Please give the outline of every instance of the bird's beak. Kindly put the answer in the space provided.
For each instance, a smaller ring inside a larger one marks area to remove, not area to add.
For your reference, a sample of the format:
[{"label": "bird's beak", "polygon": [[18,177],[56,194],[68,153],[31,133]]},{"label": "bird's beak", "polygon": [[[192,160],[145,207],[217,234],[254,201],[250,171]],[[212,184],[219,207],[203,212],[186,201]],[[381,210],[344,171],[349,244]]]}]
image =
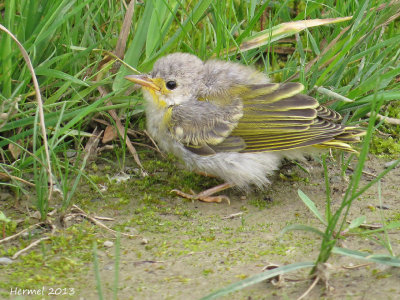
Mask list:
[{"label": "bird's beak", "polygon": [[144,87],[146,87],[156,91],[160,91],[161,89],[152,78],[147,77],[149,76],[143,75],[127,75],[129,76],[125,76],[124,78],[130,81],[140,85]]}]

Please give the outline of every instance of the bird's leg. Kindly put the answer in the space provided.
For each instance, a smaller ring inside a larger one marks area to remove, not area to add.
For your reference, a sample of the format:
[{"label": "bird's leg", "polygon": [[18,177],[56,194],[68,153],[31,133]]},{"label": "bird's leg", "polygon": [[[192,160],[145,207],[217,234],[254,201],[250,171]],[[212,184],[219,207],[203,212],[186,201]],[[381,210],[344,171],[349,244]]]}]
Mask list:
[{"label": "bird's leg", "polygon": [[215,196],[211,196],[216,193],[232,187],[235,185],[229,183],[225,183],[220,185],[219,185],[196,194],[192,192],[192,194],[188,194],[181,191],[175,189],[171,191],[177,194],[182,197],[193,200],[199,200],[204,202],[215,203],[213,202],[219,203],[225,200],[226,201],[230,204],[230,198],[224,195]]},{"label": "bird's leg", "polygon": [[195,170],[194,173],[195,173],[202,176],[212,178],[217,178],[217,176],[210,174],[209,174],[205,172]]}]

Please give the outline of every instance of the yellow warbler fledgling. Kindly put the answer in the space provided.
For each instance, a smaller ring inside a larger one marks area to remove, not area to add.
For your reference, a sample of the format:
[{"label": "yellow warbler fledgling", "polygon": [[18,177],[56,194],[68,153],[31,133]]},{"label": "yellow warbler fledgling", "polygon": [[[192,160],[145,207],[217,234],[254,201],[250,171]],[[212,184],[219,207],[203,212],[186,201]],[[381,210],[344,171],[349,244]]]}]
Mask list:
[{"label": "yellow warbler fledgling", "polygon": [[226,183],[194,195],[175,190],[181,196],[208,202],[220,202],[229,199],[225,196],[212,196],[217,192],[233,186],[245,188],[252,184],[262,188],[269,184],[268,175],[278,168],[283,158],[301,158],[317,149],[326,148],[336,148],[355,152],[350,143],[359,141],[359,136],[365,134],[363,130],[336,123],[341,117],[337,112],[322,106],[313,98],[301,93],[304,88],[301,83],[273,83],[262,73],[251,67],[232,62],[213,60],[204,62],[194,55],[183,53],[174,53],[161,58],[155,63],[152,71],[146,75],[130,75],[125,78],[142,86],[146,104],[146,114],[148,131],[162,149],[173,154],[184,161],[188,168],[203,173],[221,178]]}]

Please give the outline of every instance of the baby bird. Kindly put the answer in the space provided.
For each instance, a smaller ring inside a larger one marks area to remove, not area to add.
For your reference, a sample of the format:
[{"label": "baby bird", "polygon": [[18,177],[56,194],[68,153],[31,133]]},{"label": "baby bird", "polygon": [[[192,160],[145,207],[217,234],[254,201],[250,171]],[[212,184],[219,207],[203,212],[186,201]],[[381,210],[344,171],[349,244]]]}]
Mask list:
[{"label": "baby bird", "polygon": [[319,104],[314,98],[301,93],[305,87],[299,83],[273,83],[262,73],[251,67],[232,62],[217,60],[209,60],[204,62],[195,55],[184,53],[174,53],[161,58],[156,61],[151,72],[146,75],[130,75],[125,78],[142,86],[144,96],[146,100],[145,107],[148,132],[164,151],[172,153],[183,161],[189,169],[208,175],[222,178],[225,183],[197,194],[187,194],[177,190],[173,190],[182,197],[209,202],[230,201],[225,195],[213,196],[217,192],[235,186],[241,189],[247,189],[251,184],[263,189],[271,182],[267,179],[279,166],[282,158],[299,159],[321,148],[334,148],[355,152],[351,144],[358,141],[360,136],[364,134],[364,130],[336,123],[342,117],[336,112]]}]

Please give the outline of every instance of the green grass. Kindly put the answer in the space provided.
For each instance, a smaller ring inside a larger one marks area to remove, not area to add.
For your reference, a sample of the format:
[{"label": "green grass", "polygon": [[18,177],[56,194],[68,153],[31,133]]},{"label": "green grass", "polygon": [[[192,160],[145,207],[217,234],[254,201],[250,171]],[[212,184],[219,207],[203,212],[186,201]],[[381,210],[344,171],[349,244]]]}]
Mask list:
[{"label": "green grass", "polygon": [[[368,133],[364,140],[356,168],[339,210],[331,211],[329,191],[324,217],[312,207],[312,196],[300,196],[325,227],[325,232],[319,231],[322,238],[321,252],[313,266],[327,261],[333,251],[347,254],[335,247],[337,239],[336,233],[344,229],[347,214],[353,201],[373,184],[380,183],[376,178],[366,187],[359,187],[360,176],[370,148],[374,154],[399,155],[399,126],[383,125],[374,119],[375,112],[400,119],[398,102],[400,91],[398,80],[400,73],[400,23],[396,20],[400,6],[398,2],[385,7],[386,1],[275,1],[176,1],[153,0],[136,3],[123,61],[143,73],[149,71],[156,59],[171,52],[180,51],[193,53],[204,59],[215,57],[228,60],[239,60],[244,64],[255,65],[276,81],[299,81],[305,85],[307,93],[340,112],[346,124],[368,126]],[[122,78],[133,71],[124,65],[115,67],[104,57],[116,48],[126,9],[123,1],[59,1],[7,0],[0,4],[0,23],[13,33],[27,50],[35,70],[42,94],[53,181],[61,192],[61,211],[73,204],[76,190],[83,181],[92,182],[85,174],[86,158],[84,148],[93,129],[90,125],[92,118],[104,119],[115,126],[114,121],[108,112],[112,107],[121,116],[126,116],[125,124],[139,130],[143,129],[143,104],[139,92],[127,97],[128,84]],[[1,188],[10,189],[19,198],[33,193],[31,204],[45,220],[50,209],[48,189],[49,175],[45,167],[48,163],[44,150],[44,143],[39,126],[38,111],[30,73],[16,45],[8,35],[0,31],[0,174],[7,174],[11,179],[0,182]],[[351,20],[292,32],[288,30],[277,36],[269,36],[269,31],[278,30],[281,23],[311,19],[339,18],[353,15]],[[163,193],[179,179],[171,177],[172,182],[166,183],[160,178],[147,178],[147,186],[164,186]],[[120,142],[122,153],[115,151],[121,170],[125,164],[125,156],[129,155],[122,137]],[[184,185],[187,189],[202,186],[200,177],[187,175]],[[353,101],[348,102],[316,91],[317,87],[323,87]],[[18,178],[24,179],[36,185],[35,189],[24,184]],[[385,236],[381,241],[389,251],[391,244]],[[98,87],[106,87],[107,95],[99,94]],[[66,153],[76,151],[76,157],[72,161]],[[378,136],[376,128],[391,136]],[[265,37],[260,43],[254,39],[260,36]],[[244,49],[244,45],[253,45],[253,49]],[[112,106],[106,107],[108,101],[112,101]],[[312,266],[308,262],[303,267]]]}]

